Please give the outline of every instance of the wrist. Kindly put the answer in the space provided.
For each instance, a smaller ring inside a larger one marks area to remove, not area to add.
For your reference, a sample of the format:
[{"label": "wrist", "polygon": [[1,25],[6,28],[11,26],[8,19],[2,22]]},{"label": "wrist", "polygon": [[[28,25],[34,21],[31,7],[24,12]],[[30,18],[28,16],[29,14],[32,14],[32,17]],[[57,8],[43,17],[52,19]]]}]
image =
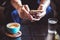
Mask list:
[{"label": "wrist", "polygon": [[19,6],[18,5],[17,10],[21,10],[23,6]]}]

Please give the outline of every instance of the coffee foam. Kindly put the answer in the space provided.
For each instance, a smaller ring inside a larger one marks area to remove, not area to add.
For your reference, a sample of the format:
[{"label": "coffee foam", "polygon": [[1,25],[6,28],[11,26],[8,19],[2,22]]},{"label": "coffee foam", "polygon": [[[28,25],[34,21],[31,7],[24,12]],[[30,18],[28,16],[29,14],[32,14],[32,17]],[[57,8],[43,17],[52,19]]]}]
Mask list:
[{"label": "coffee foam", "polygon": [[7,27],[10,28],[16,28],[20,26],[20,24],[18,23],[11,23],[7,24]]},{"label": "coffee foam", "polygon": [[15,26],[11,26],[8,28],[15,28]]}]

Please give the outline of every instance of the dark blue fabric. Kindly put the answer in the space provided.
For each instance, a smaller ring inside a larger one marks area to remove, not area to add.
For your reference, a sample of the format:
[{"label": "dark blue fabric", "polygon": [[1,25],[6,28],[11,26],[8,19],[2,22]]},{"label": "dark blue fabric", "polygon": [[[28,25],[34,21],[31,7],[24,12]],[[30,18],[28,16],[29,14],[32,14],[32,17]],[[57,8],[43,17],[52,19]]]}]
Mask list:
[{"label": "dark blue fabric", "polygon": [[47,10],[46,8],[46,13],[47,15],[50,11],[51,12],[52,9],[51,6],[48,6]]},{"label": "dark blue fabric", "polygon": [[12,11],[11,15],[14,22],[16,22],[21,23],[21,19],[18,14],[17,10],[13,10],[15,11]]}]

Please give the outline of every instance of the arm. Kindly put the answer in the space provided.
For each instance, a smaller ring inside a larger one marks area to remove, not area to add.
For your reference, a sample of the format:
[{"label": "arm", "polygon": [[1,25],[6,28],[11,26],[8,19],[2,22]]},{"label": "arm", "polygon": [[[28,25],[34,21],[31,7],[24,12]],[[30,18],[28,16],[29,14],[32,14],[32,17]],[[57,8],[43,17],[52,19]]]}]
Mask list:
[{"label": "arm", "polygon": [[[28,5],[22,5],[21,0],[11,0],[11,2],[12,6],[16,9],[20,18],[24,19],[30,19],[29,8]],[[29,17],[29,18],[28,18],[28,17]]]},{"label": "arm", "polygon": [[42,10],[42,9],[46,10],[50,3],[50,0],[41,0],[40,4],[38,8],[38,9]]},{"label": "arm", "polygon": [[41,0],[40,4],[37,10],[40,10],[42,12],[38,13],[38,15],[40,18],[40,19],[46,15],[46,10],[50,3],[50,0]]},{"label": "arm", "polygon": [[22,7],[22,5],[21,0],[11,0],[11,3],[14,8],[18,10]]},{"label": "arm", "polygon": [[41,10],[40,11],[37,15],[40,19],[46,15],[46,10],[50,3],[50,0],[41,0],[41,1],[37,10]]},{"label": "arm", "polygon": [[42,3],[43,7],[47,8],[50,4],[50,0],[41,0],[41,5]]}]

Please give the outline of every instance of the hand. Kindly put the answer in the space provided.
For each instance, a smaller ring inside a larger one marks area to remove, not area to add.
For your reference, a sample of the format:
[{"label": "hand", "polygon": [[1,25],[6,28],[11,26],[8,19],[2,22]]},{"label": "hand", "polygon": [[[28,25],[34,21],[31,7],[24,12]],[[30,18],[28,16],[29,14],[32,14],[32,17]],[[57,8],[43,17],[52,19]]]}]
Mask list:
[{"label": "hand", "polygon": [[35,10],[31,10],[30,13],[32,15],[34,19],[33,21],[38,21],[43,17],[45,16],[46,12],[47,11]]},{"label": "hand", "polygon": [[37,12],[37,17],[38,15],[40,19],[46,15],[46,7],[45,9],[44,5],[40,5],[37,10],[40,10],[40,12]]},{"label": "hand", "polygon": [[40,5],[37,10],[43,11],[47,11],[45,10],[47,9],[44,4],[40,4]]},{"label": "hand", "polygon": [[38,12],[40,12],[40,10],[31,10],[30,13],[33,17],[35,19],[31,21],[39,21],[40,19],[38,15],[37,17]]},{"label": "hand", "polygon": [[41,19],[43,17],[46,15],[46,11],[42,11],[44,12],[38,12],[37,16]]},{"label": "hand", "polygon": [[30,9],[29,9],[28,5],[23,5],[22,8],[21,7],[18,11],[18,13],[20,17],[21,18],[25,20],[25,19],[30,20],[31,20],[31,15],[29,13]]},{"label": "hand", "polygon": [[36,19],[33,21],[38,21],[43,17],[45,16],[46,12],[46,8],[41,5],[40,5],[38,9],[36,10],[31,10],[30,14]]}]

